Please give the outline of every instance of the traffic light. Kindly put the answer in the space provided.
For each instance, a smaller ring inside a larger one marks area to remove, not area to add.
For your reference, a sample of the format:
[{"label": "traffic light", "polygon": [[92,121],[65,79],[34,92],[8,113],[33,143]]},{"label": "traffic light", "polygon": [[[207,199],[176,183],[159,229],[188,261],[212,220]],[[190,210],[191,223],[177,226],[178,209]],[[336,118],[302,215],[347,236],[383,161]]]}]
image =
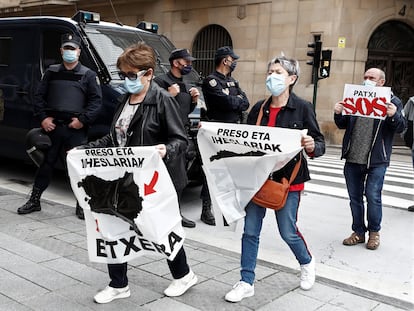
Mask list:
[{"label": "traffic light", "polygon": [[313,59],[306,62],[308,65],[312,65],[314,68],[318,69],[320,65],[321,50],[322,46],[322,42],[318,40],[318,41],[313,42],[308,44],[308,47],[314,49],[307,52],[307,56],[311,56]]},{"label": "traffic light", "polygon": [[322,57],[320,71],[320,78],[324,79],[325,78],[329,77],[330,73],[330,66],[331,62],[332,50],[323,50],[322,53]]}]

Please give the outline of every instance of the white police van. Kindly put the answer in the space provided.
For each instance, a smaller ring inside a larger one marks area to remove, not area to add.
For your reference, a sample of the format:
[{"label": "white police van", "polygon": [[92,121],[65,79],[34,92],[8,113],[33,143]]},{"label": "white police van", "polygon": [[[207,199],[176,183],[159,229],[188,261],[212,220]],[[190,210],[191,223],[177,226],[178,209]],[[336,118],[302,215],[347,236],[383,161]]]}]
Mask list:
[{"label": "white police van", "polygon": [[[116,65],[117,58],[125,48],[134,43],[143,41],[153,47],[157,55],[157,67],[155,71],[155,75],[163,74],[169,70],[170,66],[168,59],[171,51],[176,47],[165,37],[156,33],[157,25],[143,22],[138,25],[151,30],[147,31],[138,28],[100,21],[99,14],[91,12],[80,11],[71,18],[41,16],[31,17],[0,18],[0,145],[0,156],[10,157],[20,159],[29,159],[26,153],[24,141],[26,133],[32,128],[39,126],[33,118],[33,100],[36,89],[43,74],[50,64],[61,63],[60,46],[61,35],[68,32],[77,34],[82,39],[80,59],[81,63],[96,71],[101,83],[103,98],[103,110],[97,121],[90,131],[90,139],[103,136],[108,130],[119,95],[123,92]],[[185,77],[190,84],[197,84],[199,79],[198,74],[194,71]]]}]

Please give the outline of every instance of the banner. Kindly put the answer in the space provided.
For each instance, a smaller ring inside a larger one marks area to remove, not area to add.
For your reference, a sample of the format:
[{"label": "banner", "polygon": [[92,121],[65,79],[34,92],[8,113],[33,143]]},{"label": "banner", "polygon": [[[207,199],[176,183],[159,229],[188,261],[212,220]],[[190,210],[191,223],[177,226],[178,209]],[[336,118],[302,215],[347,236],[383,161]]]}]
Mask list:
[{"label": "banner", "polygon": [[245,216],[244,208],[266,180],[271,172],[281,169],[285,165],[301,150],[301,139],[306,130],[302,131],[291,129],[240,124],[236,124],[209,122],[201,122],[197,137],[198,144],[211,197],[214,205],[218,207],[228,223],[235,222]]},{"label": "banner", "polygon": [[354,115],[364,117],[380,119],[386,119],[387,103],[390,103],[391,97],[391,87],[378,87],[358,85],[349,84],[345,84],[343,98],[344,104],[343,115]]},{"label": "banner", "polygon": [[76,150],[69,151],[67,157],[68,172],[72,189],[78,202],[84,211],[88,245],[89,259],[94,262],[109,263],[121,263],[149,253],[163,255],[169,259],[173,259],[184,242],[185,235],[181,223],[181,219],[176,192],[168,172],[157,150],[152,147],[133,147],[103,148]]}]

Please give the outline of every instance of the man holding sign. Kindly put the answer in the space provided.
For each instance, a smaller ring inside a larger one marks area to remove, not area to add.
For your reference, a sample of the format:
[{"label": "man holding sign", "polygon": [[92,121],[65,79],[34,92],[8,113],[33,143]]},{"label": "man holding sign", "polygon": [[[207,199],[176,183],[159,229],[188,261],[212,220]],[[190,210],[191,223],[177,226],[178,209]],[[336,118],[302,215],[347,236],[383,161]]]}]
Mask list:
[{"label": "man holding sign", "polygon": [[[346,159],[344,174],[350,200],[351,213],[353,218],[352,227],[353,232],[350,237],[343,240],[343,244],[350,246],[365,242],[365,232],[369,231],[369,237],[366,247],[372,250],[377,249],[380,243],[379,232],[381,228],[382,212],[381,196],[385,174],[390,162],[394,133],[401,133],[405,127],[405,122],[401,112],[402,106],[401,100],[390,92],[389,99],[383,93],[385,81],[385,73],[377,68],[369,68],[364,75],[364,86],[354,86],[353,91],[349,92],[349,85],[345,85],[344,100],[335,104],[334,113],[334,121],[339,129],[345,129],[343,141],[341,158]],[[367,201],[367,226],[364,220],[364,194]]]}]

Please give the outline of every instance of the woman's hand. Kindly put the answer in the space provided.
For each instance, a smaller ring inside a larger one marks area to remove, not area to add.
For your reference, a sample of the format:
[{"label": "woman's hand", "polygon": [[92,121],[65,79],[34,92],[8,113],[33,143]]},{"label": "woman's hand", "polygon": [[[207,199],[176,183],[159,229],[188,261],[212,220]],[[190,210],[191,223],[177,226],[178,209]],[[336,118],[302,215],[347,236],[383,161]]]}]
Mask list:
[{"label": "woman's hand", "polygon": [[159,144],[155,146],[156,149],[159,153],[162,159],[163,158],[164,158],[166,154],[166,145],[164,144]]},{"label": "woman's hand", "polygon": [[308,154],[313,152],[315,148],[315,143],[313,137],[312,137],[308,135],[304,135],[303,137],[302,135],[301,145],[303,146],[305,150]]}]

